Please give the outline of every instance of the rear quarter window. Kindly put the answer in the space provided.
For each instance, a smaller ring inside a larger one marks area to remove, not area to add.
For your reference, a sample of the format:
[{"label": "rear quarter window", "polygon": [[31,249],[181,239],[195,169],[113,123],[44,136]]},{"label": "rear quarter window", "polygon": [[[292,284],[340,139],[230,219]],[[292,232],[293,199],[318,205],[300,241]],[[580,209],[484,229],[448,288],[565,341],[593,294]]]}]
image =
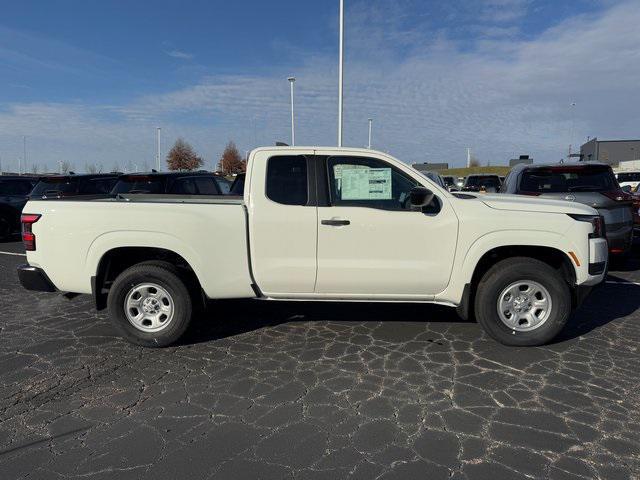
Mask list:
[{"label": "rear quarter window", "polygon": [[267,164],[266,187],[266,196],[271,200],[278,203],[288,205],[306,205],[308,200],[307,160],[305,156],[276,156],[270,158]]}]

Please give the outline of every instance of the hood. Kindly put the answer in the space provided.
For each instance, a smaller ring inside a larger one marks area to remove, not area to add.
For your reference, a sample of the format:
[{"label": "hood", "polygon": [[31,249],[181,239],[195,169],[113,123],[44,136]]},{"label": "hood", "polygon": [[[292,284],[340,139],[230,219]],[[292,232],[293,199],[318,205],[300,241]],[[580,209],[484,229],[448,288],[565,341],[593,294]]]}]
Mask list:
[{"label": "hood", "polygon": [[598,215],[597,211],[589,206],[579,203],[561,200],[553,200],[539,197],[522,195],[502,194],[486,194],[477,197],[484,203],[491,208],[503,210],[538,212],[569,214]]}]

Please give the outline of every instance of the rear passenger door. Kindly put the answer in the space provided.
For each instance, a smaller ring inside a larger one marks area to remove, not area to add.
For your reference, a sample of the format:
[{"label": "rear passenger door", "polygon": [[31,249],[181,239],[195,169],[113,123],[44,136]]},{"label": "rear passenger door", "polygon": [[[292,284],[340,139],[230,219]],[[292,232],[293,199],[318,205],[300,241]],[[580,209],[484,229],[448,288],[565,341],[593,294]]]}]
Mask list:
[{"label": "rear passenger door", "polygon": [[316,275],[317,217],[314,159],[312,150],[299,149],[285,154],[275,154],[268,158],[253,162],[251,175],[250,194],[248,198],[251,261],[254,277],[263,294],[270,296],[288,296],[313,293]]}]

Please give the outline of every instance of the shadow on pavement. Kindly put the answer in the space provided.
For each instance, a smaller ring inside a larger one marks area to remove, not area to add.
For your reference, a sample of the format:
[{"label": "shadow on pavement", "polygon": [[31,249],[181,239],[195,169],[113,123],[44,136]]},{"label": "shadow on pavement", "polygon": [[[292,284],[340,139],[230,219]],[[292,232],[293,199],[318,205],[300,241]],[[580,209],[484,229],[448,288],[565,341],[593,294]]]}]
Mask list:
[{"label": "shadow on pavement", "polygon": [[197,316],[188,332],[179,344],[184,345],[202,343],[296,321],[369,322],[411,322],[468,323],[458,317],[454,309],[432,304],[406,303],[328,302],[262,301],[258,300],[228,300],[211,302],[206,311]]},{"label": "shadow on pavement", "polygon": [[633,314],[640,306],[640,287],[620,277],[609,275],[606,281],[620,283],[606,283],[596,287],[578,310],[573,314],[564,330],[560,334],[553,343],[557,343],[579,337],[620,318]]},{"label": "shadow on pavement", "polygon": [[[206,310],[198,315],[180,344],[185,345],[207,342],[296,321],[371,322],[397,322],[468,323],[458,317],[454,309],[432,304],[404,303],[328,302],[307,302],[240,300],[212,301]],[[633,314],[640,306],[640,286],[628,282],[622,278],[610,275],[607,280],[621,283],[607,283],[595,288],[583,304],[571,317],[566,327],[552,343],[558,343],[577,338],[620,318]]]}]

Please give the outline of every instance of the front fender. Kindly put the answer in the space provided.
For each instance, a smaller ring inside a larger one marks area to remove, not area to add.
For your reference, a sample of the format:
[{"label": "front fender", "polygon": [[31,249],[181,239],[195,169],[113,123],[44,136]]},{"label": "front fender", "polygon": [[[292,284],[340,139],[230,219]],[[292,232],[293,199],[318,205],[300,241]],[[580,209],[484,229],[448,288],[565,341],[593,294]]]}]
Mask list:
[{"label": "front fender", "polygon": [[[560,252],[569,259],[568,252],[573,251],[581,258],[588,260],[588,252],[584,252],[574,245],[562,234],[548,231],[528,230],[503,230],[491,232],[479,237],[467,248],[466,252],[460,259],[456,268],[456,272],[448,288],[437,296],[437,300],[459,305],[463,297],[465,285],[470,284],[476,267],[484,255],[497,248],[506,247],[539,247],[552,248]],[[580,273],[570,261],[576,273],[576,278],[580,278]]]}]

